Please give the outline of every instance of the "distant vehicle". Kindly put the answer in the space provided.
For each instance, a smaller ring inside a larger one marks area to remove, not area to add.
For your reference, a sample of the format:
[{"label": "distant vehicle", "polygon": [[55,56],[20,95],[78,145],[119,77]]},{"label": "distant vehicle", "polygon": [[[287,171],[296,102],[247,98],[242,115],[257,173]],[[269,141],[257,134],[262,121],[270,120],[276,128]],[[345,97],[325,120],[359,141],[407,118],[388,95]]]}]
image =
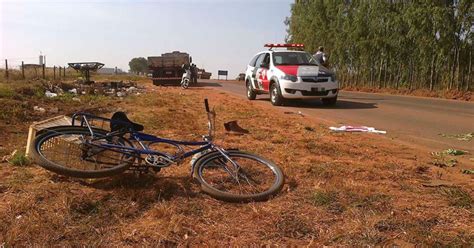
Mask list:
[{"label": "distant vehicle", "polygon": [[212,74],[212,73],[204,71],[206,70],[204,69],[199,69],[198,67],[198,73],[197,71],[198,77],[198,79],[210,79]]},{"label": "distant vehicle", "polygon": [[182,76],[184,72],[183,65],[189,66],[192,60],[188,53],[185,53],[177,51],[173,51],[172,53],[165,53],[160,56],[154,56],[148,57],[148,64],[149,72],[154,85],[169,84],[174,84],[179,85],[182,79]]},{"label": "distant vehicle", "polygon": [[323,104],[328,105],[335,105],[337,101],[338,89],[338,83],[335,76],[335,73],[321,65],[319,65],[312,55],[307,52],[299,50],[274,50],[274,48],[287,48],[300,49],[304,48],[304,44],[266,44],[265,47],[269,47],[269,50],[261,52],[254,56],[249,63],[245,75],[245,79],[247,90],[247,99],[254,100],[258,94],[270,93],[270,100],[273,105],[282,105],[286,99],[322,99]]},{"label": "distant vehicle", "polygon": [[245,73],[240,73],[236,79],[239,81],[244,81],[245,79]]},{"label": "distant vehicle", "polygon": [[204,69],[199,69],[198,67],[197,71],[198,69],[198,78],[201,79],[211,79],[211,77],[212,73],[208,72]]}]

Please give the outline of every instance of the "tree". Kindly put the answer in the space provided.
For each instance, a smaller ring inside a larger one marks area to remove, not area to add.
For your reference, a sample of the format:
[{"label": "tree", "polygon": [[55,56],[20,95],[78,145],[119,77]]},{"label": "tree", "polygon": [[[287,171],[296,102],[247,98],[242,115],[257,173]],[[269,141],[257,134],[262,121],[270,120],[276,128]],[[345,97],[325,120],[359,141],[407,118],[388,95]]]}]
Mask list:
[{"label": "tree", "polygon": [[472,90],[474,85],[474,71],[472,67],[472,56],[474,48],[474,5],[472,0],[338,0],[296,0],[291,7],[291,16],[283,21],[287,26],[286,42],[304,43],[306,50],[313,53],[318,46],[324,46],[330,57],[330,64],[337,73],[341,86],[379,88],[383,87],[396,88],[440,90]]},{"label": "tree", "polygon": [[133,58],[129,63],[130,71],[138,74],[139,72],[146,73],[148,70],[148,60],[142,57],[136,57],[138,58]]}]

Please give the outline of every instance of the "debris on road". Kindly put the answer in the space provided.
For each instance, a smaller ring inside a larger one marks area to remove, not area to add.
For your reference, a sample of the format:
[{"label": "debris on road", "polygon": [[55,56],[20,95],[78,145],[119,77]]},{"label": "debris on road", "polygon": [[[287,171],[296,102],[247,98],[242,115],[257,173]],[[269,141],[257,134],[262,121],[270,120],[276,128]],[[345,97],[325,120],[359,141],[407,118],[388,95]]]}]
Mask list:
[{"label": "debris on road", "polygon": [[451,182],[445,181],[437,179],[435,179],[427,182],[423,182],[422,185],[426,187],[452,187],[455,185]]},{"label": "debris on road", "polygon": [[9,162],[11,158],[15,156],[17,152],[17,150],[14,150],[11,154],[3,156],[0,162]]},{"label": "debris on road", "polygon": [[146,90],[144,87],[138,87],[136,82],[130,81],[126,82],[122,81],[96,82],[89,84],[83,84],[82,81],[53,83],[48,81],[41,83],[45,91],[45,96],[49,98],[53,98],[64,94],[83,95],[103,95],[110,96],[125,97],[129,95],[139,95]]},{"label": "debris on road", "polygon": [[440,152],[432,152],[431,154],[434,158],[434,162],[433,160],[432,164],[439,167],[454,167],[456,164],[457,166],[458,161],[454,158],[447,157],[448,154]]},{"label": "debris on road", "polygon": [[306,126],[304,127],[306,131],[309,131],[312,132],[316,130],[312,127]]},{"label": "debris on road", "polygon": [[360,126],[343,126],[339,127],[329,127],[329,129],[335,132],[365,132],[381,134],[386,134],[386,131],[380,130],[375,129],[374,127]]},{"label": "debris on road", "polygon": [[289,111],[285,111],[284,114],[296,114],[301,116],[304,117],[304,115],[301,111],[295,112]]},{"label": "debris on road", "polygon": [[462,155],[464,155],[468,153],[467,151],[459,150],[451,148],[446,150],[445,150],[441,152],[434,152],[430,153],[434,156],[449,155],[457,156]]},{"label": "debris on road", "polygon": [[474,137],[474,132],[469,132],[471,133],[459,134],[439,134],[440,136],[448,138],[456,139],[462,141],[471,141]]},{"label": "debris on road", "polygon": [[474,174],[474,170],[471,170],[465,169],[461,171],[463,172],[461,173],[466,174]]},{"label": "debris on road", "polygon": [[33,109],[34,111],[42,113],[46,112],[45,108],[40,107],[38,106],[34,106]]},{"label": "debris on road", "polygon": [[45,92],[45,96],[49,98],[57,97],[59,95],[56,93],[52,93],[52,92],[48,90]]},{"label": "debris on road", "polygon": [[228,132],[242,134],[248,134],[249,132],[248,130],[244,129],[237,124],[237,121],[232,121],[224,123],[225,130]]}]

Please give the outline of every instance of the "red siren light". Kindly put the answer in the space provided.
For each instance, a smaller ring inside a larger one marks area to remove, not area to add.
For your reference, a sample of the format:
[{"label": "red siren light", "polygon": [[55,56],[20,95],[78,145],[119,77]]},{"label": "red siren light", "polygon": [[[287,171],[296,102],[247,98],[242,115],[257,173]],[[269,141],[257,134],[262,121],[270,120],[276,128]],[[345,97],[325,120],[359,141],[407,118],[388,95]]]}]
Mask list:
[{"label": "red siren light", "polygon": [[268,43],[264,45],[264,47],[275,48],[281,47],[292,48],[304,48],[304,44],[290,43],[292,44],[280,44],[272,43]]}]

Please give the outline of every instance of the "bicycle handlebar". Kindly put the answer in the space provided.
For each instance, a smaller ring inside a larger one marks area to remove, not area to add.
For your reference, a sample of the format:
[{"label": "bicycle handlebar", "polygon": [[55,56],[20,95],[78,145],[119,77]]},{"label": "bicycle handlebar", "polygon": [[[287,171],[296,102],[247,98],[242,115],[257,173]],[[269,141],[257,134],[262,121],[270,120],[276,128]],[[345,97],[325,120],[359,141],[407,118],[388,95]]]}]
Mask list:
[{"label": "bicycle handlebar", "polygon": [[206,112],[210,113],[208,112],[210,112],[209,108],[208,99],[206,99],[208,98],[204,99],[205,109],[206,107]]}]

